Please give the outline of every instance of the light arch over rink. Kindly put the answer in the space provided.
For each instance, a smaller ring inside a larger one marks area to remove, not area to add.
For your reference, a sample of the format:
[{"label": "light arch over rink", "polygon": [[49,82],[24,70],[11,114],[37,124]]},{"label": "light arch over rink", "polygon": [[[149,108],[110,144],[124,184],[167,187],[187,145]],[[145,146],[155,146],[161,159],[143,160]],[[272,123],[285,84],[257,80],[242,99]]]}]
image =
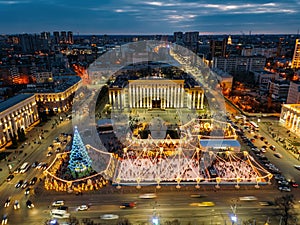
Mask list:
[{"label": "light arch over rink", "polygon": [[[106,150],[100,139],[96,130],[95,115],[96,100],[102,87],[103,87],[111,76],[122,68],[129,65],[148,61],[165,63],[178,68],[194,77],[197,82],[199,82],[204,91],[208,104],[209,109],[213,114],[213,119],[225,121],[225,102],[215,74],[204,64],[201,58],[186,48],[172,43],[159,41],[141,41],[122,45],[119,49],[115,49],[108,52],[99,57],[95,62],[90,65],[88,72],[90,80],[90,84],[86,85],[86,89],[81,89],[75,93],[73,108],[72,123],[78,127],[80,131],[88,130],[89,135],[82,135],[83,144],[88,144],[102,150]],[[92,167],[97,171],[101,171],[108,165],[103,165],[97,160],[97,156],[94,153],[92,159],[93,160]],[[178,114],[184,122],[196,117],[196,113],[189,111],[189,119],[186,111],[179,111]],[[126,120],[127,118],[120,114],[116,114],[120,120]],[[124,140],[117,131],[115,128],[116,135],[120,140]],[[127,129],[128,123],[124,123],[124,129]],[[82,94],[85,96],[82,100]],[[191,114],[194,117],[190,118]]]}]

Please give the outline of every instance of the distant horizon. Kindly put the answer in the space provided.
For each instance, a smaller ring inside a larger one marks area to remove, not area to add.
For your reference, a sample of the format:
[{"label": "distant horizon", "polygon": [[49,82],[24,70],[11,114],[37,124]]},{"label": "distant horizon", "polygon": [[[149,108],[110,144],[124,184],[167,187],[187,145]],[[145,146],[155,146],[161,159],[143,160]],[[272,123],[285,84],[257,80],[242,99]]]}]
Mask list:
[{"label": "distant horizon", "polygon": [[5,0],[0,2],[0,22],[1,32],[5,34],[12,34],[33,33],[38,33],[47,30],[55,31],[68,30],[85,35],[93,35],[104,34],[117,35],[119,34],[124,35],[128,34],[133,35],[151,35],[155,34],[166,35],[170,35],[175,31],[198,31],[204,35],[221,35],[225,34],[229,35],[248,34],[250,30],[254,34],[298,34],[300,27],[300,2],[293,0],[279,0],[275,1],[263,0],[233,0],[229,1],[219,0],[202,1],[190,0],[166,0],[162,1],[128,0],[121,1],[111,0],[102,1],[94,0],[87,1],[73,0],[58,1],[58,0],[45,1],[23,0],[17,0],[11,1]]},{"label": "distant horizon", "polygon": [[12,35],[33,34],[40,34],[43,32],[50,32],[50,35],[53,36],[53,32],[57,32],[66,31],[66,32],[71,31],[73,34],[73,36],[91,36],[95,35],[100,36],[106,35],[121,36],[152,36],[156,35],[173,36],[175,32],[184,32],[182,33],[191,32],[199,32],[199,36],[207,36],[211,35],[222,36],[244,36],[265,35],[275,35],[273,36],[280,35],[291,35],[300,36],[299,32],[293,33],[252,33],[251,31],[251,34],[247,33],[241,34],[243,33],[221,33],[217,32],[213,33],[202,33],[198,31],[193,30],[189,31],[175,31],[174,32],[170,34],[171,33],[165,34],[167,33],[104,33],[85,33],[75,32],[71,30],[66,30],[62,29],[60,30],[47,31],[33,32],[12,33],[4,33],[0,34],[0,35],[4,36],[5,35]]}]

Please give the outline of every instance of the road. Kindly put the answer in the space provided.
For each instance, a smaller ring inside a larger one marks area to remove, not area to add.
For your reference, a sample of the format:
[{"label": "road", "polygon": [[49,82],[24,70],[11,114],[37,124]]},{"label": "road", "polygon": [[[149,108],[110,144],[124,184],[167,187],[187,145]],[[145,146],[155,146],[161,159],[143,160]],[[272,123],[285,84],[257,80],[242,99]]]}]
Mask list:
[{"label": "road", "polygon": [[[216,192],[210,191],[204,191],[200,192],[208,197],[200,198],[191,198],[189,194],[195,194],[195,191],[185,191],[183,190],[170,192],[162,189],[157,192],[157,199],[139,199],[138,196],[144,191],[132,188],[126,189],[125,193],[119,193],[122,191],[116,191],[116,193],[86,193],[83,195],[77,196],[73,194],[58,194],[51,192],[46,192],[35,199],[36,208],[32,209],[26,209],[21,201],[21,209],[17,211],[11,210],[10,215],[11,224],[23,224],[26,217],[26,224],[37,225],[51,216],[49,207],[54,200],[64,200],[69,209],[71,215],[79,219],[89,218],[97,222],[106,222],[100,219],[100,216],[106,213],[114,214],[118,215],[122,218],[128,218],[134,224],[148,224],[154,213],[163,221],[178,219],[184,224],[191,222],[191,224],[225,224],[225,220],[229,225],[230,219],[229,217],[232,212],[230,206],[237,202],[237,215],[240,221],[245,221],[254,218],[256,219],[256,224],[263,224],[270,216],[270,222],[278,222],[280,218],[275,215],[274,206],[260,206],[257,201],[249,202],[239,201],[238,198],[247,195],[253,195],[262,201],[273,200],[274,196],[280,195],[278,191],[273,189],[261,191],[253,189],[251,190],[239,190],[235,191],[229,190],[224,190]],[[122,202],[130,202],[132,201],[137,202],[137,208],[131,209],[120,209],[119,206]],[[202,207],[190,206],[191,203],[196,203],[202,201],[212,201],[216,205],[212,207]],[[91,205],[88,211],[77,212],[76,207],[82,204],[89,204]],[[110,220],[103,224],[113,224]]]}]

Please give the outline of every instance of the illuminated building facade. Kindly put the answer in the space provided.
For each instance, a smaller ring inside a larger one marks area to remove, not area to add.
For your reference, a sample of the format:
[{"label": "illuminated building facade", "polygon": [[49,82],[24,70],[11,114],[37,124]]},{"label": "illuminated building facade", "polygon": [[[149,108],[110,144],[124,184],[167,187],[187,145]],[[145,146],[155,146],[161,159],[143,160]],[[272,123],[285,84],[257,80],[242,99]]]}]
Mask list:
[{"label": "illuminated building facade", "polygon": [[36,102],[34,94],[20,94],[9,99],[5,101],[0,104],[0,146],[5,146],[11,139],[11,135],[16,135],[18,128],[26,130],[28,128],[33,124],[38,121],[39,117],[38,116],[38,111]]},{"label": "illuminated building facade", "polygon": [[286,104],[282,105],[282,108],[279,122],[287,128],[293,132],[294,132],[299,135],[300,133],[300,104]]},{"label": "illuminated building facade", "polygon": [[24,93],[34,93],[39,110],[48,112],[51,111],[58,112],[62,112],[66,111],[71,107],[74,95],[78,88],[81,87],[82,81],[79,76],[60,76],[58,77],[53,77],[53,81],[50,87],[42,86],[34,86],[32,85],[26,89],[21,91]]},{"label": "illuminated building facade", "polygon": [[42,107],[45,111],[49,111],[52,110],[58,112],[67,111],[71,106],[74,94],[81,85],[81,78],[79,81],[75,83],[71,86],[66,88],[67,89],[55,92],[54,93],[54,89],[53,92],[45,92],[37,93],[35,94],[38,105]]},{"label": "illuminated building facade", "polygon": [[109,91],[109,102],[112,106],[113,109],[136,108],[157,109],[180,108],[199,109],[203,109],[204,99],[204,93],[202,89],[198,83],[190,81],[183,80],[170,80],[156,77],[154,78],[147,78],[135,80],[128,80],[128,84],[123,82],[118,84],[118,82],[110,86]]},{"label": "illuminated building facade", "polygon": [[294,68],[300,68],[300,40],[298,39],[296,39],[295,47],[294,51],[293,60],[292,58],[292,63],[291,67]]}]

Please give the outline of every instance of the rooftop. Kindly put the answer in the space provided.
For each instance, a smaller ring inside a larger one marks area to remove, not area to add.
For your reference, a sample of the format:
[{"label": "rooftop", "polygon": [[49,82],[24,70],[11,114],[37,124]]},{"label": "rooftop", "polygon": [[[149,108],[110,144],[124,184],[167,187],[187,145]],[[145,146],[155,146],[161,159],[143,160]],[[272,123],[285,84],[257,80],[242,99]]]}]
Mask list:
[{"label": "rooftop", "polygon": [[71,75],[67,76],[68,75],[64,76],[54,76],[53,79],[54,80],[53,83],[49,84],[46,85],[48,86],[42,86],[34,85],[25,89],[24,89],[20,92],[25,93],[57,93],[62,92],[66,90],[72,86],[80,81],[82,79],[78,76]]},{"label": "rooftop", "polygon": [[6,100],[0,103],[0,112],[2,112],[19,103],[35,95],[33,94],[21,94],[17,95]]}]

